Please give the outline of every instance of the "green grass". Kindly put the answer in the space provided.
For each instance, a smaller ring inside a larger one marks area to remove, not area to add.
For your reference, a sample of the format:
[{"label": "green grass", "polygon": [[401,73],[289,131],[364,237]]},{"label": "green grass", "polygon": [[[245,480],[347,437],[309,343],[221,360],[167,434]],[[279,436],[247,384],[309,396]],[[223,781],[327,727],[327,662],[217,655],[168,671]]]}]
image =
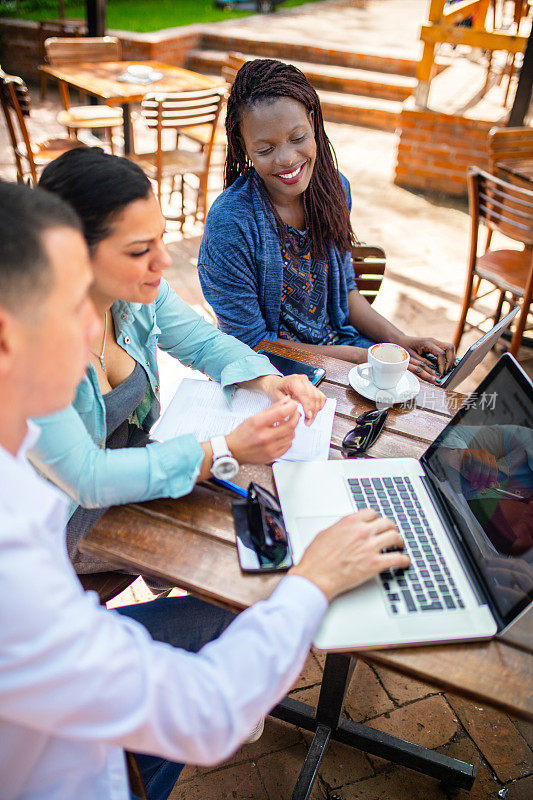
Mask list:
[{"label": "green grass", "polygon": [[[149,32],[165,28],[200,23],[214,22],[246,16],[256,12],[228,11],[215,8],[213,0],[107,0],[107,24],[109,28],[142,32]],[[0,15],[30,20],[36,20],[57,17],[58,4],[53,0],[0,0]],[[67,0],[66,7],[67,16],[71,18],[83,18],[85,14],[85,3]],[[280,8],[289,8],[318,0],[288,0]]]}]

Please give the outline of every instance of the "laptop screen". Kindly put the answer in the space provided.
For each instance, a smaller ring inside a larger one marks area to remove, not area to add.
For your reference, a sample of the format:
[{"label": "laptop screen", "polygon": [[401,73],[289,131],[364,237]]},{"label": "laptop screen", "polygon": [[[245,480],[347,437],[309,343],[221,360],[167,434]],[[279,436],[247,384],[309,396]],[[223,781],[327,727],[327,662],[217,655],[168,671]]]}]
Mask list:
[{"label": "laptop screen", "polygon": [[422,463],[430,480],[446,499],[446,504],[478,569],[504,625],[511,621],[533,598],[533,384],[510,356],[504,355],[423,456]]}]

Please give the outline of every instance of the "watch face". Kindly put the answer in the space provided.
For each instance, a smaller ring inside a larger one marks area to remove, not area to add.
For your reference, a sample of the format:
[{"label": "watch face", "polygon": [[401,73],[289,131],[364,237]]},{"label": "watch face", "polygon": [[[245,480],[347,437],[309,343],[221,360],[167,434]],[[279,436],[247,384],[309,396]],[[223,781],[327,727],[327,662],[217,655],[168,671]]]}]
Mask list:
[{"label": "watch face", "polygon": [[224,479],[229,479],[233,477],[237,474],[239,467],[238,462],[232,456],[223,456],[216,459],[213,465],[212,472],[217,478]]}]

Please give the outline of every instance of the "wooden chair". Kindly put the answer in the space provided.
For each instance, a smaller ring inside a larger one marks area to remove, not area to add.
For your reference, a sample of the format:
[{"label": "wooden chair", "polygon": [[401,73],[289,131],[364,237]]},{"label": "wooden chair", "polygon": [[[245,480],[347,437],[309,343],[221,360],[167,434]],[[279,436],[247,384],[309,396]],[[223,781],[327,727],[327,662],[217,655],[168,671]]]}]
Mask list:
[{"label": "wooden chair", "polygon": [[[498,292],[497,306],[492,318],[495,324],[500,318],[504,301],[512,308],[521,302],[522,306],[509,349],[512,355],[516,356],[520,347],[533,294],[533,192],[501,180],[475,167],[470,167],[468,171],[468,185],[471,226],[470,251],[467,276],[462,308],[454,343],[457,350],[465,328],[467,313],[474,303],[494,292]],[[478,255],[479,228],[482,222],[490,232],[496,231],[526,246],[522,250],[502,249],[485,251],[483,255]],[[480,284],[483,279],[493,286],[489,292],[479,296]],[[468,326],[481,330],[479,325]]]},{"label": "wooden chair", "polygon": [[[167,94],[154,93],[145,96],[141,106],[141,113],[148,127],[155,129],[157,146],[155,152],[131,155],[130,158],[140,165],[149,177],[156,182],[158,201],[162,204],[162,184],[164,179],[171,178],[170,196],[174,190],[174,181],[178,175],[181,179],[181,216],[177,218],[183,223],[185,218],[184,201],[184,175],[197,175],[199,182],[196,205],[195,220],[201,210],[205,216],[207,209],[207,187],[210,164],[217,124],[225,94],[223,86],[214,88]],[[168,151],[163,148],[163,133],[169,130],[182,131],[200,125],[209,125],[210,136],[206,146],[199,152],[194,152],[177,148]]]},{"label": "wooden chair", "polygon": [[[50,65],[56,66],[121,60],[121,43],[116,37],[80,37],[74,38],[60,37],[53,37],[46,40],[44,45],[47,60]],[[64,110],[60,112],[57,117],[58,122],[66,127],[70,135],[77,137],[79,129],[103,129],[107,135],[111,151],[114,152],[112,133],[113,128],[123,126],[123,113],[121,108],[115,108],[105,105],[85,105],[71,106],[68,84],[59,80],[59,87]]]},{"label": "wooden chair", "polygon": [[[529,127],[502,128],[496,127],[491,129],[488,136],[489,168],[491,174],[498,176],[498,162],[516,159],[533,159],[533,128]],[[529,188],[525,184],[523,188]]]},{"label": "wooden chair", "polygon": [[30,97],[25,83],[20,77],[8,75],[0,67],[0,100],[13,150],[15,159],[18,182],[24,182],[28,179],[34,186],[37,182],[38,171],[60,155],[73,147],[82,146],[77,140],[66,138],[52,137],[32,141],[26,123],[26,118],[30,116]]},{"label": "wooden chair", "polygon": [[[227,54],[221,72],[222,76],[227,85],[228,91],[234,82],[237,72],[247,60],[243,55],[235,52],[231,52]],[[187,138],[192,140],[199,145],[202,151],[208,145],[210,137],[210,127],[207,125],[200,125],[196,126],[192,126],[186,130],[178,129],[178,136],[183,134]],[[227,144],[225,129],[225,114],[221,113],[215,134],[214,147],[221,147],[225,148]]]},{"label": "wooden chair", "polygon": [[386,266],[386,256],[384,250],[380,247],[367,245],[362,242],[352,247],[351,253],[354,272],[358,290],[367,300],[371,304],[374,302],[381,286]]}]

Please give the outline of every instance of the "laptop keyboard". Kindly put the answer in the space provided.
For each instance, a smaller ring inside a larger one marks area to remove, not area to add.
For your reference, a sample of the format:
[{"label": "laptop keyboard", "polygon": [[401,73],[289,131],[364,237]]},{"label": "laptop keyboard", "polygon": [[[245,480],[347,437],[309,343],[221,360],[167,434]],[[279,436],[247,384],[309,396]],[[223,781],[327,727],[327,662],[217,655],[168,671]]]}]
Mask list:
[{"label": "laptop keyboard", "polygon": [[450,572],[440,548],[430,527],[410,479],[406,477],[348,479],[348,484],[358,510],[369,506],[382,515],[394,519],[405,540],[405,550],[411,559],[410,568],[403,570],[388,570],[380,574],[382,590],[391,615],[407,615],[416,613],[464,608],[464,602]]}]

